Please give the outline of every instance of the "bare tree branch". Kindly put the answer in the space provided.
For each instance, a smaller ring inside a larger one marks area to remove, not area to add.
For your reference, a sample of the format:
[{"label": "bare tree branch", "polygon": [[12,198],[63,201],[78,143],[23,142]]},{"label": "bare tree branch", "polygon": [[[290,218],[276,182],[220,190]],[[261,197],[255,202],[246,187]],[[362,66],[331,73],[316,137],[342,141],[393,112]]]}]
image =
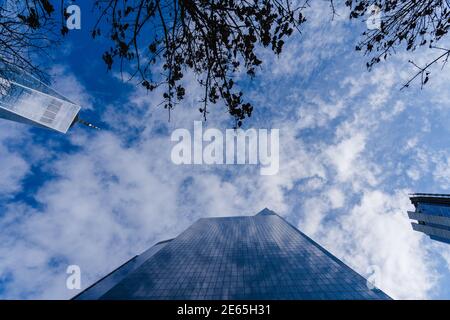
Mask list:
[{"label": "bare tree branch", "polygon": [[447,0],[381,0],[347,0],[345,4],[351,8],[350,18],[360,18],[367,14],[369,9],[376,5],[381,11],[380,28],[369,30],[363,33],[363,39],[356,48],[356,50],[364,50],[366,55],[372,56],[371,60],[366,64],[369,69],[374,65],[388,58],[391,54],[395,54],[397,50],[403,47],[408,51],[414,51],[417,47],[427,46],[431,49],[438,49],[443,51],[440,55],[425,64],[422,68],[412,61],[410,61],[418,70],[404,85],[402,89],[408,87],[416,79],[421,79],[421,88],[428,82],[431,67],[438,63],[442,63],[442,67],[445,66],[449,56],[450,48],[442,48],[435,45],[447,35],[450,25],[450,2]]},{"label": "bare tree branch", "polygon": [[[223,100],[230,114],[236,120],[236,127],[241,126],[243,120],[251,115],[254,106],[243,100],[243,93],[235,88],[234,73],[243,68],[251,78],[255,75],[256,69],[262,62],[256,55],[257,44],[271,48],[276,55],[280,54],[287,37],[306,20],[301,12],[308,2],[292,10],[291,0],[96,0],[95,7],[101,13],[92,33],[95,38],[101,34],[113,42],[113,46],[103,54],[103,59],[110,70],[114,64],[127,62],[134,75],[139,75],[139,81],[147,90],[153,90],[162,85],[167,86],[164,95],[164,107],[170,112],[179,101],[183,99],[185,91],[181,81],[186,70],[190,69],[197,75],[199,83],[205,90],[199,110],[206,120],[208,104]],[[162,78],[152,72],[158,61],[162,62]],[[148,50],[140,50],[141,45]]]}]

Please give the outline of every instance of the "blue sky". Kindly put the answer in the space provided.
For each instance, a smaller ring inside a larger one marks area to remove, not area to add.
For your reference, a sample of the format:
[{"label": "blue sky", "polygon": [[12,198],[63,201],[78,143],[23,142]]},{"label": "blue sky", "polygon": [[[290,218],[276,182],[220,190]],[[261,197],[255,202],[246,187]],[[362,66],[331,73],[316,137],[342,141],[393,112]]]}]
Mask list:
[{"label": "blue sky", "polygon": [[[0,298],[68,298],[78,293],[65,287],[67,265],[80,265],[83,288],[158,241],[174,237],[198,218],[208,216],[253,215],[265,206],[277,212],[364,276],[371,276],[375,268],[377,286],[396,299],[450,299],[450,246],[432,241],[411,229],[406,212],[412,208],[407,196],[409,192],[432,192],[447,193],[450,186],[449,136],[450,98],[447,86],[450,72],[433,70],[429,84],[421,90],[418,83],[400,92],[401,85],[415,72],[407,60],[425,61],[437,53],[419,50],[413,54],[402,51],[368,73],[365,67],[366,57],[353,50],[365,25],[362,21],[349,22],[345,7],[333,21],[327,3],[317,0],[305,13],[308,19],[301,34],[290,38],[281,57],[274,57],[269,51],[261,50],[264,62],[256,78],[249,80],[238,75],[237,80],[255,106],[254,115],[245,122],[245,128],[280,128],[280,172],[273,176],[261,176],[256,166],[175,166],[170,159],[170,133],[177,128],[192,129],[194,120],[202,120],[196,102],[201,92],[192,74],[186,74],[187,98],[173,111],[170,124],[167,112],[157,105],[161,102],[160,92],[148,93],[131,82],[122,82],[117,70],[108,73],[101,57],[105,43],[90,40],[90,2],[81,1],[82,29],[70,32],[62,45],[51,52],[51,59],[42,60],[53,79],[56,89],[81,105],[83,117],[102,127],[100,132],[77,126],[64,135],[4,121],[0,122],[0,244]],[[226,130],[234,125],[222,105],[210,106],[211,113],[205,126]]]}]

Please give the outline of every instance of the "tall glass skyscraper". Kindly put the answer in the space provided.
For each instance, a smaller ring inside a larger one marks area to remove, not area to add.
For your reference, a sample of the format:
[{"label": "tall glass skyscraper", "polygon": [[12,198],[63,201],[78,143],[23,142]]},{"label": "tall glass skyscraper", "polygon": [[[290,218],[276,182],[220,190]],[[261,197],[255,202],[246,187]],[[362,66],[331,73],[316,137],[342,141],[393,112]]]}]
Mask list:
[{"label": "tall glass skyscraper", "polygon": [[51,129],[65,134],[71,126],[77,119],[80,107],[48,86],[48,85],[24,71],[0,59],[0,118],[44,128]]},{"label": "tall glass skyscraper", "polygon": [[159,243],[140,255],[135,257],[78,295],[73,299],[214,299],[262,299],[266,300],[279,299],[391,299],[380,290],[368,285],[365,279],[323,248],[272,211],[265,209],[254,216],[247,216],[200,219],[189,228],[174,239]]},{"label": "tall glass skyscraper", "polygon": [[427,234],[431,239],[447,243],[450,243],[450,195],[442,194],[435,194],[418,193],[410,195],[410,199],[415,207],[415,211],[408,211],[409,218],[418,221],[411,223],[414,230]]}]

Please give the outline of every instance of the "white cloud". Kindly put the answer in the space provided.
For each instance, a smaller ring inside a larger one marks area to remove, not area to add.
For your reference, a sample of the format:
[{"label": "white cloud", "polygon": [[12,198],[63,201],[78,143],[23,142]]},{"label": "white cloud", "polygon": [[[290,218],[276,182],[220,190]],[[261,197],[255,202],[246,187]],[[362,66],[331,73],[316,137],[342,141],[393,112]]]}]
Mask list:
[{"label": "white cloud", "polygon": [[331,208],[334,209],[339,208],[343,206],[345,201],[345,197],[342,191],[335,188],[333,188],[329,190],[327,195],[331,205]]},{"label": "white cloud", "polygon": [[329,230],[324,230],[326,246],[338,254],[351,266],[361,273],[367,275],[368,267],[372,265],[378,266],[381,273],[378,278],[379,286],[394,298],[401,299],[423,299],[427,297],[427,293],[436,283],[438,276],[433,270],[434,266],[429,257],[429,252],[423,249],[420,233],[412,232],[406,212],[411,207],[405,189],[390,195],[377,191],[367,191],[362,195],[361,202],[353,207],[349,213],[339,218],[336,227],[330,226]]},{"label": "white cloud", "polygon": [[22,186],[22,182],[28,172],[29,172],[30,166],[14,148],[10,147],[16,144],[24,143],[24,139],[27,135],[26,128],[22,125],[17,124],[1,119],[0,120],[2,127],[0,127],[0,162],[1,166],[0,173],[0,199],[4,197],[8,197],[13,194],[20,191]]},{"label": "white cloud", "polygon": [[79,104],[83,109],[93,109],[93,100],[86,90],[76,77],[71,73],[62,65],[56,65],[52,67],[49,73],[51,74],[53,80],[52,84],[52,88],[61,94],[68,98],[75,103]]},{"label": "white cloud", "polygon": [[348,138],[344,139],[336,145],[329,147],[326,153],[332,163],[337,171],[338,177],[341,181],[346,181],[351,178],[357,173],[358,167],[356,163],[360,154],[365,148],[365,136],[361,133]]}]

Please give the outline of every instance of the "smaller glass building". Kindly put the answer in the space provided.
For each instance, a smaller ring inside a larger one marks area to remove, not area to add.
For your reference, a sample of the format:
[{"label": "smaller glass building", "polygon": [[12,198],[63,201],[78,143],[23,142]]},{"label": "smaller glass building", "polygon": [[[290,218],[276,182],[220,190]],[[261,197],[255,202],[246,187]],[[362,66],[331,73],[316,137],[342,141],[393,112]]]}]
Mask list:
[{"label": "smaller glass building", "polygon": [[411,222],[413,230],[425,233],[432,239],[446,243],[450,243],[450,195],[446,194],[438,194],[416,193],[410,195],[410,199],[415,207],[415,211],[408,211],[409,218],[418,222]]}]

